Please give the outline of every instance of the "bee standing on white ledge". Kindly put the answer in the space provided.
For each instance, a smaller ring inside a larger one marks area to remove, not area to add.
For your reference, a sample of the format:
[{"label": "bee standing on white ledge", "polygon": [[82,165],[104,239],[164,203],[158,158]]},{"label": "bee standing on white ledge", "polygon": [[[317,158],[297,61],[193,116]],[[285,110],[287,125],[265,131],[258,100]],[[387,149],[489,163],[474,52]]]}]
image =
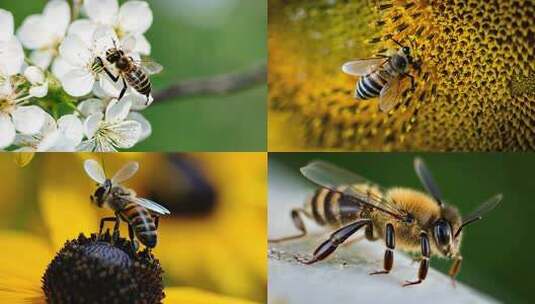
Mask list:
[{"label": "bee standing on white ledge", "polygon": [[338,229],[314,251],[310,259],[297,259],[304,264],[313,264],[326,258],[337,249],[337,247],[362,228],[365,228],[365,235],[368,240],[384,239],[386,246],[383,269],[370,274],[386,274],[391,271],[394,261],[394,251],[396,247],[406,252],[421,253],[418,280],[405,282],[404,286],[419,284],[426,279],[431,255],[453,259],[449,274],[453,280],[460,270],[462,259],[460,251],[463,227],[481,219],[483,215],[496,207],[502,199],[502,194],[496,195],[482,204],[473,212],[461,218],[457,208],[446,204],[438,187],[421,158],[416,158],[414,162],[415,170],[427,193],[407,188],[396,187],[385,189],[351,172],[328,163],[317,161],[311,163],[301,169],[301,173],[308,179],[321,187],[306,203],[304,208],[292,209],[291,216],[294,224],[301,233],[293,236],[270,240],[270,242],[280,242],[304,237],[307,232],[301,215],[310,218],[320,225]]},{"label": "bee standing on white ledge", "polygon": [[342,71],[347,74],[360,77],[355,90],[355,98],[361,100],[379,97],[379,104],[381,111],[386,112],[390,111],[398,102],[400,95],[402,79],[411,78],[411,89],[414,89],[414,76],[408,74],[408,70],[411,66],[418,71],[421,63],[414,61],[411,52],[411,48],[402,45],[394,39],[390,39],[400,47],[398,51],[391,56],[382,56],[379,58],[372,58],[352,61],[345,63],[342,67]]},{"label": "bee standing on white ledge", "polygon": [[133,176],[139,168],[138,162],[130,162],[125,165],[119,170],[115,174],[111,179],[107,178],[102,168],[97,161],[90,159],[84,162],[84,169],[88,176],[97,183],[97,187],[93,194],[90,196],[91,202],[100,207],[106,207],[112,209],[115,213],[115,217],[110,217],[102,218],[100,222],[99,235],[102,233],[103,226],[106,221],[110,221],[115,222],[113,234],[114,239],[119,238],[119,224],[121,219],[128,224],[129,236],[135,252],[138,248],[135,237],[144,245],[149,248],[154,248],[157,243],[157,231],[160,215],[167,215],[171,212],[157,203],[144,198],[137,197],[135,192],[131,189],[125,187],[120,184]]}]

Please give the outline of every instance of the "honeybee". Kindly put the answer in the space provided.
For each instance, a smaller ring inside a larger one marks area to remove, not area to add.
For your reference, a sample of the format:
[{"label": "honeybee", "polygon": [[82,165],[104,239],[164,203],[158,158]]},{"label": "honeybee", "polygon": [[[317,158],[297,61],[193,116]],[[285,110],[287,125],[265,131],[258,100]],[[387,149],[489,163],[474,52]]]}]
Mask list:
[{"label": "honeybee", "polygon": [[321,187],[307,202],[303,208],[299,208],[291,210],[291,217],[296,228],[301,232],[296,235],[273,240],[269,242],[280,242],[304,237],[307,232],[301,215],[311,219],[320,225],[326,225],[337,229],[327,240],[317,247],[310,259],[297,258],[303,264],[313,264],[326,258],[337,249],[337,247],[362,228],[365,228],[365,237],[371,241],[383,239],[386,245],[383,269],[369,274],[388,274],[393,266],[395,248],[412,253],[421,253],[418,280],[405,282],[404,286],[419,284],[425,280],[432,255],[448,258],[454,260],[449,272],[453,281],[459,272],[462,261],[460,250],[463,228],[472,223],[481,219],[483,215],[496,207],[502,200],[502,194],[493,196],[468,215],[461,217],[456,207],[446,204],[440,190],[422,159],[416,158],[414,162],[415,170],[427,193],[407,188],[398,187],[385,189],[349,171],[321,161],[312,162],[301,169],[301,173],[308,179]]},{"label": "honeybee", "polygon": [[132,50],[136,43],[135,38],[130,37],[124,40],[123,48],[119,48],[114,39],[113,41],[114,47],[107,49],[105,56],[106,60],[115,67],[119,74],[118,76],[113,75],[105,65],[103,59],[99,57],[96,58],[95,64],[101,68],[94,68],[95,71],[102,70],[109,76],[112,81],[116,82],[122,78],[123,86],[118,98],[120,100],[126,92],[128,84],[139,93],[145,95],[148,103],[152,89],[149,75],[160,73],[164,69],[161,65],[149,59],[137,60],[127,55]]},{"label": "honeybee", "polygon": [[113,234],[116,239],[119,235],[119,224],[121,219],[128,224],[129,236],[135,251],[137,251],[137,243],[135,237],[144,245],[149,248],[154,248],[157,243],[157,231],[160,215],[165,215],[170,214],[169,210],[155,202],[144,198],[137,197],[134,191],[121,185],[121,183],[129,179],[136,173],[140,165],[136,162],[130,162],[126,164],[119,170],[114,175],[111,179],[107,178],[102,168],[97,161],[91,159],[84,161],[84,169],[88,176],[97,183],[97,188],[90,197],[91,202],[100,207],[106,207],[112,209],[115,213],[115,217],[106,217],[101,219],[99,229],[99,235],[101,234],[105,222],[110,221],[115,223]]},{"label": "honeybee", "polygon": [[342,67],[342,71],[347,74],[361,77],[357,83],[354,95],[355,99],[365,100],[379,96],[379,106],[381,111],[387,112],[393,108],[398,102],[400,95],[402,79],[411,78],[411,89],[414,89],[414,76],[407,73],[410,65],[415,69],[419,69],[420,63],[413,60],[410,47],[404,46],[395,40],[391,39],[400,47],[398,51],[391,56],[382,56],[378,58],[372,58],[352,61],[345,63]]}]

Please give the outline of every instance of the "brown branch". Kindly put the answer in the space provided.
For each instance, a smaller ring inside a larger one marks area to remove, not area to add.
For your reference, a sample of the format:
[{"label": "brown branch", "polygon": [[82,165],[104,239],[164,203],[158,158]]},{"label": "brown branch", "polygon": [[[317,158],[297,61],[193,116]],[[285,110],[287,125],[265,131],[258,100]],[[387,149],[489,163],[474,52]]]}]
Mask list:
[{"label": "brown branch", "polygon": [[266,64],[261,64],[240,72],[236,72],[196,79],[182,81],[172,85],[170,87],[157,91],[153,95],[156,104],[178,98],[197,95],[219,95],[226,94],[246,89],[256,85],[265,84],[267,79],[267,71]]}]

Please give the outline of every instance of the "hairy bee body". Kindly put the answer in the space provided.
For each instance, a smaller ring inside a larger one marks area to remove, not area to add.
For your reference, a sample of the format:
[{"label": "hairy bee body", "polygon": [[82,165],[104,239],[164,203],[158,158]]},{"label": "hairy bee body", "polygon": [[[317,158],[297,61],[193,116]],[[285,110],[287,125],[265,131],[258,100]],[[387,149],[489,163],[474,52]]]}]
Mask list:
[{"label": "hairy bee body", "polygon": [[384,87],[402,74],[406,72],[409,62],[409,60],[406,55],[401,52],[399,52],[390,57],[385,63],[370,73],[361,77],[358,82],[355,92],[355,97],[362,100],[374,98],[380,95]]},{"label": "hairy bee body", "polygon": [[128,203],[123,209],[118,211],[118,213],[123,220],[128,223],[133,230],[135,235],[140,242],[144,245],[150,248],[154,248],[157,243],[157,229],[154,221],[149,211],[145,208],[135,203]]},{"label": "hairy bee body", "polygon": [[[440,209],[430,196],[422,192],[407,188],[392,188],[383,193],[378,188],[368,184],[357,184],[350,186],[338,186],[338,192],[325,188],[320,188],[305,202],[305,214],[319,225],[338,228],[360,219],[371,219],[373,230],[366,233],[366,237],[370,240],[384,239],[386,225],[391,223],[395,231],[397,248],[409,252],[418,252],[420,248],[420,232],[432,229],[432,223],[440,217]],[[362,193],[371,192],[377,197],[383,197],[390,200],[397,205],[399,209],[413,216],[415,220],[412,224],[393,220],[391,216],[364,204],[359,204],[354,198],[350,199],[341,193],[348,187],[354,187]],[[435,249],[434,243],[431,243],[432,254],[441,255],[440,251]]]},{"label": "hairy bee body", "polygon": [[106,59],[115,66],[124,80],[129,85],[138,92],[148,97],[152,91],[152,87],[149,76],[147,74],[140,65],[136,64],[132,58],[126,55],[124,51],[116,48],[112,48],[107,50],[106,55]]}]

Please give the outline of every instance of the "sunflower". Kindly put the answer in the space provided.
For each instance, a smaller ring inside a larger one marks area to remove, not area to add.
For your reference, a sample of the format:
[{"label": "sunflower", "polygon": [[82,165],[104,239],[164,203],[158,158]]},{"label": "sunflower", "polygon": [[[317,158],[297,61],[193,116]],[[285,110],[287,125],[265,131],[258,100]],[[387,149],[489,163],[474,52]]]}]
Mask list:
[{"label": "sunflower", "polygon": [[[35,192],[37,205],[24,207],[39,209],[38,213],[21,219],[20,230],[0,230],[0,240],[3,245],[0,255],[3,261],[0,265],[0,300],[4,303],[45,303],[45,291],[51,289],[45,278],[64,271],[53,271],[57,265],[66,265],[65,259],[55,263],[59,259],[80,255],[79,249],[89,245],[88,250],[101,250],[103,239],[94,239],[100,217],[110,211],[96,211],[94,206],[89,204],[88,197],[94,187],[82,170],[82,160],[87,158],[104,159],[106,170],[117,169],[128,159],[134,159],[141,163],[140,173],[128,185],[142,193],[144,185],[151,176],[144,171],[153,172],[167,163],[166,155],[143,153],[95,155],[89,154],[37,154],[32,162],[23,169],[3,170],[9,173],[25,170],[38,182],[26,185],[26,192]],[[231,218],[238,223],[231,223],[227,215],[220,214],[219,209],[238,208],[240,201],[234,201],[231,206],[226,207],[224,202],[219,203],[211,216],[196,219],[178,218],[161,218],[159,230],[159,243],[153,254],[157,259],[149,258],[141,251],[131,259],[136,263],[149,263],[141,268],[155,271],[141,277],[161,277],[160,264],[164,271],[165,293],[165,303],[251,303],[231,296],[238,293],[242,298],[261,299],[265,298],[265,273],[261,275],[266,260],[262,255],[265,251],[265,221],[241,221],[241,217],[248,212],[240,212]],[[252,165],[243,166],[228,176],[239,180],[237,184],[249,194],[259,194],[250,200],[256,202],[252,209],[257,213],[265,207],[265,189],[259,188],[253,183],[247,186],[247,176],[258,179],[260,183],[265,177],[265,153],[245,155]],[[212,161],[212,154],[190,156],[206,166],[207,170],[232,158],[236,160],[242,156],[218,154]],[[222,199],[242,199],[245,195],[237,194],[230,189],[221,192]],[[222,180],[229,167],[214,169],[214,181],[218,175]],[[247,234],[231,225],[249,225]],[[0,158],[0,162],[12,157],[5,155]],[[126,235],[125,227],[121,227],[121,236]],[[21,183],[30,179],[18,179],[16,183]],[[236,237],[239,231],[244,239]],[[220,281],[232,281],[226,285]],[[251,278],[255,278],[254,285],[250,282]],[[77,266],[84,263],[74,261]]]},{"label": "sunflower", "polygon": [[[530,0],[503,1],[463,0],[441,1],[430,0],[352,1],[292,1],[270,0],[269,42],[269,100],[270,104],[269,127],[270,150],[374,150],[393,151],[421,150],[436,151],[531,150],[535,148],[535,51],[533,47],[535,32],[534,8]],[[422,64],[420,72],[413,71],[416,80],[414,92],[405,82],[399,103],[388,113],[380,112],[376,100],[356,101],[352,98],[356,79],[341,73],[340,68],[343,63],[355,58],[368,58],[398,48],[391,38],[411,47]]]}]

